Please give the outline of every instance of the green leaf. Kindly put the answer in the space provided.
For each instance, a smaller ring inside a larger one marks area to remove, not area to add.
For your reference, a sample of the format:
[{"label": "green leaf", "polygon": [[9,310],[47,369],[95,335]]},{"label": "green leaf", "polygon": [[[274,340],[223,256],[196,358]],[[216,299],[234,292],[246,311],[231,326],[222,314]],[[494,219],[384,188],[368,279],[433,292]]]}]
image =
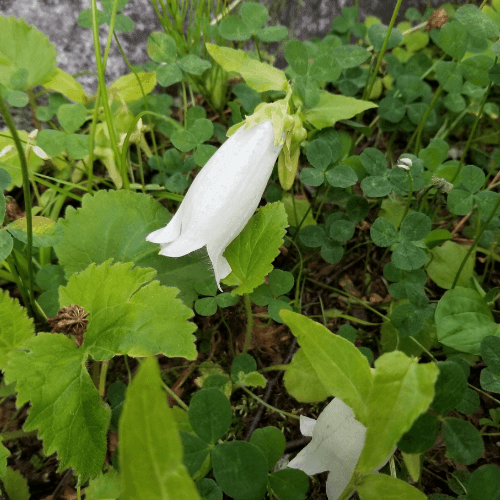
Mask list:
[{"label": "green leaf", "polygon": [[147,51],[150,58],[157,62],[165,62],[169,63],[174,62],[177,58],[177,48],[175,40],[170,36],[162,32],[152,32],[149,36],[147,43]]},{"label": "green leaf", "polygon": [[184,357],[188,359],[195,359],[197,354],[192,333],[196,328],[194,324],[187,321],[192,315],[192,311],[176,298],[179,289],[161,286],[157,281],[149,282],[155,274],[154,270],[136,267],[132,270],[133,263],[117,263],[112,266],[110,260],[98,266],[92,264],[84,271],[71,277],[67,286],[59,288],[59,294],[61,307],[77,304],[90,312],[84,345],[95,359],[106,360],[118,354],[140,357],[161,353],[170,357]]},{"label": "green leaf", "polygon": [[456,215],[466,215],[472,210],[474,202],[474,198],[473,193],[460,188],[455,188],[448,194],[447,201],[448,208],[450,212]]},{"label": "green leaf", "polygon": [[471,354],[480,355],[480,343],[484,338],[492,335],[498,337],[500,336],[500,327],[495,323],[490,309],[487,304],[475,290],[459,287],[445,292],[438,304],[435,314],[438,341],[457,350]]},{"label": "green leaf", "polygon": [[166,87],[170,86],[178,82],[182,81],[183,77],[182,72],[178,65],[175,62],[164,65],[159,66],[156,70],[156,74],[157,80],[159,85]]},{"label": "green leaf", "polygon": [[291,40],[286,43],[284,48],[284,52],[285,58],[288,63],[295,73],[299,75],[306,75],[308,68],[308,56],[306,47],[304,43],[299,40]]},{"label": "green leaf", "polygon": [[178,61],[178,64],[182,71],[191,74],[200,76],[201,75],[212,66],[210,62],[202,59],[194,54],[190,54],[185,56]]},{"label": "green leaf", "polygon": [[444,52],[459,62],[465,53],[467,46],[469,36],[462,24],[457,21],[451,21],[440,27],[437,43]]},{"label": "green leaf", "polygon": [[433,363],[419,364],[416,358],[410,358],[400,351],[395,351],[384,354],[375,361],[375,372],[373,380],[373,387],[369,395],[368,406],[367,431],[365,445],[358,463],[358,468],[364,473],[368,473],[377,467],[391,452],[394,446],[411,427],[420,414],[426,410],[434,397],[434,385],[439,371]]},{"label": "green leaf", "polygon": [[16,90],[8,93],[6,99],[9,105],[19,108],[25,107],[29,102],[29,97],[25,92]]},{"label": "green leaf", "polygon": [[182,447],[174,416],[166,401],[164,392],[161,388],[161,379],[156,359],[148,358],[142,365],[127,390],[127,395],[120,420],[119,433],[121,496],[139,500],[157,498],[164,500],[200,500],[195,486],[182,462]]},{"label": "green leaf", "polygon": [[[88,29],[92,29],[92,9],[83,9],[79,14],[77,19],[77,23],[83,28]],[[99,27],[106,22],[108,17],[106,13],[99,9],[96,9],[97,19],[97,23]]]},{"label": "green leaf", "polygon": [[192,398],[189,407],[189,420],[193,429],[200,438],[207,443],[213,444],[223,437],[228,430],[231,424],[232,416],[231,406],[227,398],[219,389],[212,388],[208,388],[195,393]]},{"label": "green leaf", "polygon": [[263,92],[269,90],[285,90],[288,85],[287,79],[284,72],[269,65],[250,58],[244,51],[221,47],[207,43],[206,47],[210,55],[227,71],[234,71],[241,74],[249,86],[258,92]]},{"label": "green leaf", "polygon": [[4,261],[10,254],[12,250],[13,246],[13,239],[9,233],[6,230],[0,229],[0,263]]},{"label": "green leaf", "polygon": [[247,374],[257,370],[257,364],[254,358],[250,355],[246,353],[241,353],[236,355],[232,363],[231,368],[231,375],[235,382],[238,380],[238,376],[240,372]]},{"label": "green leaf", "polygon": [[283,237],[286,231],[287,221],[286,213],[282,202],[277,202],[263,207],[254,215],[241,233],[229,244],[224,253],[232,270],[231,274],[222,281],[228,285],[238,287],[231,293],[236,294],[250,293],[263,282],[265,277],[272,269],[272,263],[279,252],[279,248],[283,243]]},{"label": "green leaf", "polygon": [[85,107],[81,104],[62,104],[57,111],[57,117],[60,123],[63,128],[68,134],[72,134],[75,132],[83,125],[87,118],[87,111]]},{"label": "green leaf", "polygon": [[335,94],[322,90],[320,93],[320,99],[317,105],[310,109],[304,110],[304,116],[306,120],[317,129],[322,129],[334,125],[337,121],[351,118],[367,109],[378,107],[375,103],[360,100]]},{"label": "green leaf", "polygon": [[500,36],[500,31],[497,25],[484,13],[475,5],[464,5],[457,10],[454,15],[454,18],[460,22],[465,29],[471,36],[479,38],[490,38]]},{"label": "green leaf", "polygon": [[[63,236],[61,228],[55,223],[57,222],[45,217],[36,216],[32,217],[33,239],[33,247],[51,247],[60,242]],[[8,231],[17,239],[24,243],[27,243],[27,221],[26,217],[13,221],[8,227]]]},{"label": "green leaf", "polygon": [[425,314],[423,310],[416,308],[412,303],[404,303],[396,306],[393,310],[390,317],[392,323],[403,336],[408,337],[416,335],[423,327],[425,319]]},{"label": "green leaf", "polygon": [[401,225],[400,230],[402,241],[414,241],[421,240],[427,237],[431,230],[431,221],[429,217],[423,213],[417,212],[413,212],[406,216]]},{"label": "green leaf", "polygon": [[217,445],[212,452],[213,473],[217,482],[222,489],[228,496],[242,500],[252,500],[257,497],[262,498],[266,490],[267,478],[267,459],[261,450],[256,446],[250,443],[243,441],[232,441]]},{"label": "green leaf", "polygon": [[193,135],[196,141],[200,144],[210,139],[213,135],[214,131],[214,127],[211,121],[205,118],[200,118],[195,120],[189,128],[189,132]]},{"label": "green leaf", "polygon": [[491,463],[487,465],[484,465],[475,470],[470,479],[467,491],[467,500],[482,500],[486,499],[493,500],[500,500],[500,491],[498,487],[500,483],[500,469]]},{"label": "green leaf", "polygon": [[367,359],[360,353],[356,347],[344,338],[334,335],[322,325],[304,316],[284,309],[281,313],[281,317],[295,335],[307,358],[316,372],[321,382],[331,395],[338,397],[353,409],[356,419],[364,424],[367,420],[367,403],[372,384],[372,376]]},{"label": "green leaf", "polygon": [[180,431],[180,435],[184,454],[183,458],[183,462],[187,469],[189,474],[194,478],[198,473],[202,471],[206,462],[210,460],[208,457],[210,452],[210,448],[207,443],[194,434],[183,431]]},{"label": "green leaf", "polygon": [[57,130],[45,129],[38,133],[36,140],[36,143],[48,156],[53,157],[57,156],[66,150],[68,137],[65,133]]},{"label": "green leaf", "polygon": [[437,81],[446,92],[455,93],[460,93],[462,89],[463,77],[462,79],[461,67],[456,62],[448,61],[439,61],[436,65],[435,71]]},{"label": "green leaf", "polygon": [[27,500],[31,498],[30,491],[26,478],[22,475],[20,471],[8,467],[5,474],[2,478],[4,485],[5,491],[8,496],[9,500]]},{"label": "green leaf", "polygon": [[242,19],[237,16],[233,15],[228,15],[219,23],[218,27],[219,33],[221,37],[227,40],[236,41],[245,41],[249,39],[252,35],[252,30]]},{"label": "green leaf", "polygon": [[199,299],[195,302],[194,307],[197,314],[204,316],[209,316],[214,315],[217,311],[217,302],[215,297],[206,297]]},{"label": "green leaf", "polygon": [[456,461],[465,465],[469,465],[477,461],[484,451],[484,446],[482,438],[477,429],[469,421],[452,418],[445,418],[442,423],[443,438],[450,456]]},{"label": "green leaf", "polygon": [[278,461],[283,455],[285,451],[286,440],[285,437],[281,431],[275,427],[267,426],[267,427],[256,429],[251,436],[249,442],[261,449],[267,460],[268,470],[272,470]]},{"label": "green leaf", "polygon": [[364,476],[361,482],[356,486],[361,500],[379,500],[383,498],[385,500],[426,500],[427,497],[420,491],[406,482],[396,478],[382,474],[370,474]]},{"label": "green leaf", "polygon": [[8,188],[12,182],[12,177],[6,169],[0,168],[0,191],[3,191],[2,192]]},{"label": "green leaf", "polygon": [[110,469],[107,473],[100,476],[97,479],[90,481],[89,485],[85,490],[85,500],[104,500],[117,499],[120,494],[120,478],[118,472],[114,469]]},{"label": "green leaf", "polygon": [[493,392],[500,393],[500,375],[494,373],[488,368],[486,368],[481,371],[480,378],[481,387],[485,390]]},{"label": "green leaf", "polygon": [[154,268],[158,273],[157,278],[162,285],[174,285],[182,290],[179,297],[189,305],[198,297],[194,289],[194,284],[211,275],[209,268],[200,258],[189,256],[178,258],[169,258],[157,255],[158,246],[146,241],[146,237],[150,232],[163,226],[170,220],[170,214],[156,201],[147,195],[125,191],[108,191],[101,190],[93,196],[85,195],[82,201],[82,206],[77,210],[67,207],[65,219],[61,219],[57,222],[64,229],[64,238],[54,247],[60,262],[68,276],[85,269],[92,263],[100,264],[112,258],[120,262],[134,262],[137,266]]},{"label": "green leaf", "polygon": [[[427,271],[430,278],[440,287],[446,289],[450,289],[460,265],[468,250],[467,246],[460,245],[452,241],[447,241],[442,245],[431,250],[432,259],[427,267]],[[468,285],[470,277],[472,279],[475,262],[475,257],[473,252],[467,260],[465,265],[458,280],[457,285],[462,286]]]},{"label": "green leaf", "polygon": [[303,168],[301,171],[300,179],[302,183],[311,186],[315,186],[315,187],[319,186],[324,183],[325,179],[325,174],[321,171],[314,168]]},{"label": "green leaf", "polygon": [[345,243],[353,237],[355,230],[355,225],[352,221],[346,220],[337,220],[332,223],[330,227],[330,231],[329,235],[333,240],[338,242]]},{"label": "green leaf", "polygon": [[386,247],[393,245],[399,241],[399,235],[398,231],[394,225],[387,219],[383,217],[379,217],[372,225],[370,232],[371,237],[373,241],[377,246]]},{"label": "green leaf", "polygon": [[82,159],[87,156],[89,151],[90,139],[88,135],[83,135],[73,134],[68,137],[67,148],[68,155],[73,159]]},{"label": "green leaf", "polygon": [[273,492],[279,500],[305,500],[307,492],[309,488],[309,479],[306,473],[298,469],[288,468],[276,471],[269,476],[269,485]]},{"label": "green leaf", "polygon": [[491,337],[486,337],[481,341],[480,348],[480,352],[483,359],[490,371],[495,374],[500,376],[500,337],[489,336]]},{"label": "green leaf", "polygon": [[436,416],[428,412],[424,412],[415,421],[412,426],[401,438],[398,443],[398,447],[404,452],[410,454],[416,454],[425,452],[431,449],[434,445],[439,434],[440,423]]},{"label": "green leaf", "polygon": [[8,354],[16,350],[28,339],[34,336],[34,328],[32,319],[28,317],[26,309],[20,306],[18,301],[9,297],[9,292],[0,290],[0,369],[5,370],[8,359]]},{"label": "green leaf", "polygon": [[[388,27],[383,25],[384,24],[376,23],[369,27],[367,32],[368,38],[373,47],[376,52],[380,52],[382,48],[386,35],[387,35]],[[403,35],[399,29],[393,28],[389,36],[388,44],[386,48],[389,49],[393,48],[400,44],[403,40]]]},{"label": "green leaf", "polygon": [[[114,0],[101,0],[101,3],[104,9],[109,13],[111,13],[113,8],[114,2]],[[117,0],[116,3],[116,12],[120,12],[128,3],[131,0]]]},{"label": "green leaf", "polygon": [[287,293],[293,288],[294,282],[294,278],[292,273],[278,269],[274,269],[269,275],[269,286],[272,293],[274,297],[278,297]]},{"label": "green leaf", "polygon": [[392,262],[400,269],[409,271],[416,270],[423,266],[427,259],[427,255],[423,249],[406,240],[397,245],[392,254]]},{"label": "green leaf", "polygon": [[217,484],[214,480],[205,478],[196,483],[198,490],[199,494],[202,496],[202,500],[223,500],[223,493],[221,488]]},{"label": "green leaf", "polygon": [[23,343],[23,349],[11,353],[9,363],[5,373],[9,382],[16,381],[17,397],[17,404],[21,406],[30,401],[31,405],[28,418],[24,426],[25,431],[38,430],[38,436],[43,440],[46,457],[57,451],[61,471],[71,466],[82,482],[101,473],[107,447],[106,437],[110,414],[109,409],[102,404],[98,392],[85,368],[87,350],[76,346],[74,342],[63,335],[41,333]]},{"label": "green leaf", "polygon": [[257,36],[261,41],[269,43],[272,42],[278,42],[284,39],[288,36],[288,29],[283,26],[272,26],[263,28],[256,31]]},{"label": "green leaf", "polygon": [[392,123],[399,123],[404,117],[406,113],[406,106],[400,99],[392,97],[386,97],[380,101],[379,106],[379,113],[380,117]]},{"label": "green leaf", "polygon": [[316,58],[309,68],[309,76],[314,79],[318,81],[325,82],[333,82],[337,80],[340,76],[342,71],[340,66],[336,60],[332,58],[330,54],[324,54]]},{"label": "green leaf", "polygon": [[111,96],[118,97],[128,103],[139,99],[143,99],[143,93],[148,94],[152,92],[156,85],[156,73],[152,71],[150,72],[145,72],[129,73],[120,77],[111,84],[108,88],[108,92]]},{"label": "green leaf", "polygon": [[383,197],[387,195],[394,189],[393,186],[387,178],[380,176],[370,176],[364,178],[361,183],[361,187],[365,195],[371,197]]},{"label": "green leaf", "polygon": [[363,47],[355,45],[347,44],[349,45],[343,45],[333,50],[332,56],[338,63],[343,69],[353,68],[358,67],[363,63],[370,57],[370,53]]},{"label": "green leaf", "polygon": [[456,363],[449,361],[444,362],[438,362],[437,365],[439,372],[435,387],[435,396],[430,406],[435,412],[443,415],[448,413],[452,410],[462,401],[467,389],[467,376],[460,366]]},{"label": "green leaf", "polygon": [[2,477],[5,475],[7,467],[7,458],[11,455],[10,450],[0,443],[0,477]]},{"label": "green leaf", "polygon": [[483,54],[479,54],[468,58],[462,61],[460,65],[462,68],[462,72],[466,80],[467,80],[473,84],[479,86],[484,87],[488,85],[490,81],[488,75],[489,70],[493,63],[494,62],[492,58]]},{"label": "green leaf", "polygon": [[263,27],[267,21],[268,17],[268,12],[265,6],[261,4],[257,3],[249,2],[244,2],[241,7],[240,14],[243,20],[251,29],[255,30],[259,29]]},{"label": "green leaf", "polygon": [[28,72],[27,83],[29,87],[42,84],[54,76],[56,69],[56,50],[50,42],[48,37],[21,19],[0,16],[0,84],[9,87],[11,76],[24,67]]},{"label": "green leaf", "polygon": [[325,176],[327,181],[332,187],[345,188],[353,186],[358,180],[356,173],[350,166],[346,165],[339,165],[325,172]]},{"label": "green leaf", "polygon": [[307,148],[306,155],[308,160],[314,168],[324,171],[330,164],[332,160],[332,152],[330,146],[324,140],[319,139],[311,142]]},{"label": "green leaf", "polygon": [[470,415],[476,412],[480,405],[480,399],[478,393],[473,390],[474,389],[467,388],[463,398],[460,403],[454,408],[465,415]]}]

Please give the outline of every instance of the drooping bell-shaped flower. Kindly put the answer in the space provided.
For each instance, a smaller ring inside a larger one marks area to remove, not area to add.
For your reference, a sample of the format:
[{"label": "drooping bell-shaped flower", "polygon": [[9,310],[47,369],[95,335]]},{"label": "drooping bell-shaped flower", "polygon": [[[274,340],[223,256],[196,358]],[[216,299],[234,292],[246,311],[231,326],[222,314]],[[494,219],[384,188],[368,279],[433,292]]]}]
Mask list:
[{"label": "drooping bell-shaped flower", "polygon": [[[303,435],[312,437],[311,442],[289,463],[288,467],[300,469],[309,475],[329,471],[326,487],[328,500],[337,500],[347,486],[354,472],[355,468],[364,446],[366,434],[366,427],[356,420],[352,409],[338,398],[334,398],[325,408],[317,420],[300,415],[300,428]],[[374,472],[376,472],[388,462],[389,456]]]},{"label": "drooping bell-shaped flower", "polygon": [[243,229],[255,211],[261,199],[282,145],[275,145],[275,132],[271,120],[266,120],[249,128],[241,127],[219,148],[195,178],[177,211],[167,226],[148,235],[147,240],[161,245],[160,255],[171,257],[180,257],[206,246],[214,271],[217,284],[220,289],[220,281],[231,273],[230,265],[222,255],[228,245]]}]

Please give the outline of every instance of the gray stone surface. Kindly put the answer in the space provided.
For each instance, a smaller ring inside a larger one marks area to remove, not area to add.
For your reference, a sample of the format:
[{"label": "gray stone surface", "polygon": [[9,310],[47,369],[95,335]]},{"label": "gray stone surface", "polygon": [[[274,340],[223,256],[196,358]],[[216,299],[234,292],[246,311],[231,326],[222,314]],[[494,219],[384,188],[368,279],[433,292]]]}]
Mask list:
[{"label": "gray stone surface", "polygon": [[[0,0],[0,13],[5,16],[12,16],[25,19],[47,35],[55,46],[58,54],[57,63],[62,69],[72,74],[84,71],[95,72],[95,61],[91,30],[81,28],[76,21],[80,11],[90,7],[90,0]],[[353,5],[353,0],[268,0],[266,3],[272,10],[277,4],[285,6],[280,14],[280,23],[293,29],[294,35],[304,40],[314,36],[323,36],[329,31],[332,18],[340,13],[341,6]],[[150,32],[162,29],[153,9],[151,0],[131,0],[122,12],[130,16],[136,25],[134,31],[129,34],[119,34],[120,41],[131,64],[141,64],[148,60],[146,49],[146,42]],[[388,24],[396,1],[383,0],[359,0],[361,16],[376,15]],[[108,64],[106,78],[109,83],[128,70],[115,43],[113,43]],[[96,87],[96,78],[90,75],[79,77],[80,81],[88,91],[94,91]],[[400,12],[402,13],[411,6],[424,8],[428,0],[404,0]],[[101,42],[104,47],[107,34],[107,27],[100,27]]]}]

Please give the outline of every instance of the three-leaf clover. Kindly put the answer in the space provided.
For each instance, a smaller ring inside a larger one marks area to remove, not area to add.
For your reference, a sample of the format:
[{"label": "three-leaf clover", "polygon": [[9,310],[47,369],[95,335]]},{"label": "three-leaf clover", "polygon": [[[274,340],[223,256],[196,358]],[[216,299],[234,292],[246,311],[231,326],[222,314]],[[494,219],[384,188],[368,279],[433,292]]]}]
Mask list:
[{"label": "three-leaf clover", "polygon": [[167,87],[183,80],[183,72],[192,75],[201,76],[207,69],[211,68],[211,63],[194,54],[189,54],[178,59],[177,52],[177,46],[175,40],[171,37],[162,32],[153,32],[149,37],[147,43],[147,49],[149,57],[160,64],[156,69],[157,82],[162,86]]},{"label": "three-leaf clover", "polygon": [[263,42],[277,42],[282,40],[288,36],[288,30],[285,26],[264,27],[268,19],[268,12],[266,7],[259,3],[247,2],[242,4],[240,11],[240,17],[235,15],[227,15],[221,22],[218,27],[220,36],[228,40],[235,41],[244,41],[248,40],[252,37],[256,37]]},{"label": "three-leaf clover", "polygon": [[460,175],[460,180],[458,186],[453,189],[448,195],[447,202],[450,212],[457,215],[466,215],[472,210],[476,196],[475,193],[483,186],[485,179],[485,174],[479,167],[472,165],[465,165],[462,169]]},{"label": "three-leaf clover", "polygon": [[281,309],[293,310],[289,303],[289,299],[285,295],[293,288],[294,282],[294,278],[291,273],[277,269],[274,269],[269,275],[269,284],[263,284],[257,287],[250,295],[253,302],[259,306],[267,306],[270,317],[275,321],[282,324],[283,322],[279,315]]},{"label": "three-leaf clover", "polygon": [[198,118],[193,123],[189,124],[187,129],[181,129],[174,132],[170,138],[176,148],[183,152],[187,152],[195,149],[194,158],[197,165],[202,166],[205,164],[216,151],[216,147],[212,145],[202,144],[206,141],[211,138],[214,132],[214,127],[211,121],[205,118]]},{"label": "three-leaf clover", "polygon": [[392,222],[383,217],[378,218],[373,224],[371,228],[371,237],[373,241],[377,246],[388,247],[395,245],[392,256],[392,261],[397,268],[404,270],[410,271],[418,269],[424,265],[427,257],[425,250],[426,246],[422,240],[431,232],[431,219],[426,215],[419,212],[413,212],[405,217],[402,223],[399,232]]},{"label": "three-leaf clover", "polygon": [[204,296],[204,297],[198,299],[194,304],[194,308],[197,314],[204,316],[211,316],[217,312],[217,307],[223,308],[235,305],[239,302],[239,296],[233,296],[228,292],[217,294],[217,285],[213,277],[211,277],[195,284],[195,289],[198,294]]}]

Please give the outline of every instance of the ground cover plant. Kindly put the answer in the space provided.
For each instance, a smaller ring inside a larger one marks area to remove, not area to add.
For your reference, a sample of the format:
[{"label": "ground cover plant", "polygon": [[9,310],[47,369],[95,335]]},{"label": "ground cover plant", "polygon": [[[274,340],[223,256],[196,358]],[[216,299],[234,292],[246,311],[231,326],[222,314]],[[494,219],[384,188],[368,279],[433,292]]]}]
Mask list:
[{"label": "ground cover plant", "polygon": [[[356,4],[342,9],[325,38],[300,41],[274,21],[276,14],[259,3],[152,2],[163,28],[147,40],[148,62],[129,67],[131,72],[106,85],[105,77],[108,48],[135,25],[122,11],[128,0],[93,1],[78,22],[94,34],[98,91],[89,96],[75,78],[56,66],[56,52],[46,36],[20,19],[0,17],[0,109],[7,127],[0,134],[0,425],[0,489],[4,498],[279,500],[325,499],[398,500],[500,499],[500,341],[499,168],[500,0],[406,11],[403,22],[396,23],[402,1],[395,2],[389,27],[372,16],[360,21]],[[33,130],[16,130],[10,111],[27,107],[33,115]],[[99,46],[100,25],[107,25],[107,44]],[[287,64],[282,71],[273,62],[281,53]]]}]

